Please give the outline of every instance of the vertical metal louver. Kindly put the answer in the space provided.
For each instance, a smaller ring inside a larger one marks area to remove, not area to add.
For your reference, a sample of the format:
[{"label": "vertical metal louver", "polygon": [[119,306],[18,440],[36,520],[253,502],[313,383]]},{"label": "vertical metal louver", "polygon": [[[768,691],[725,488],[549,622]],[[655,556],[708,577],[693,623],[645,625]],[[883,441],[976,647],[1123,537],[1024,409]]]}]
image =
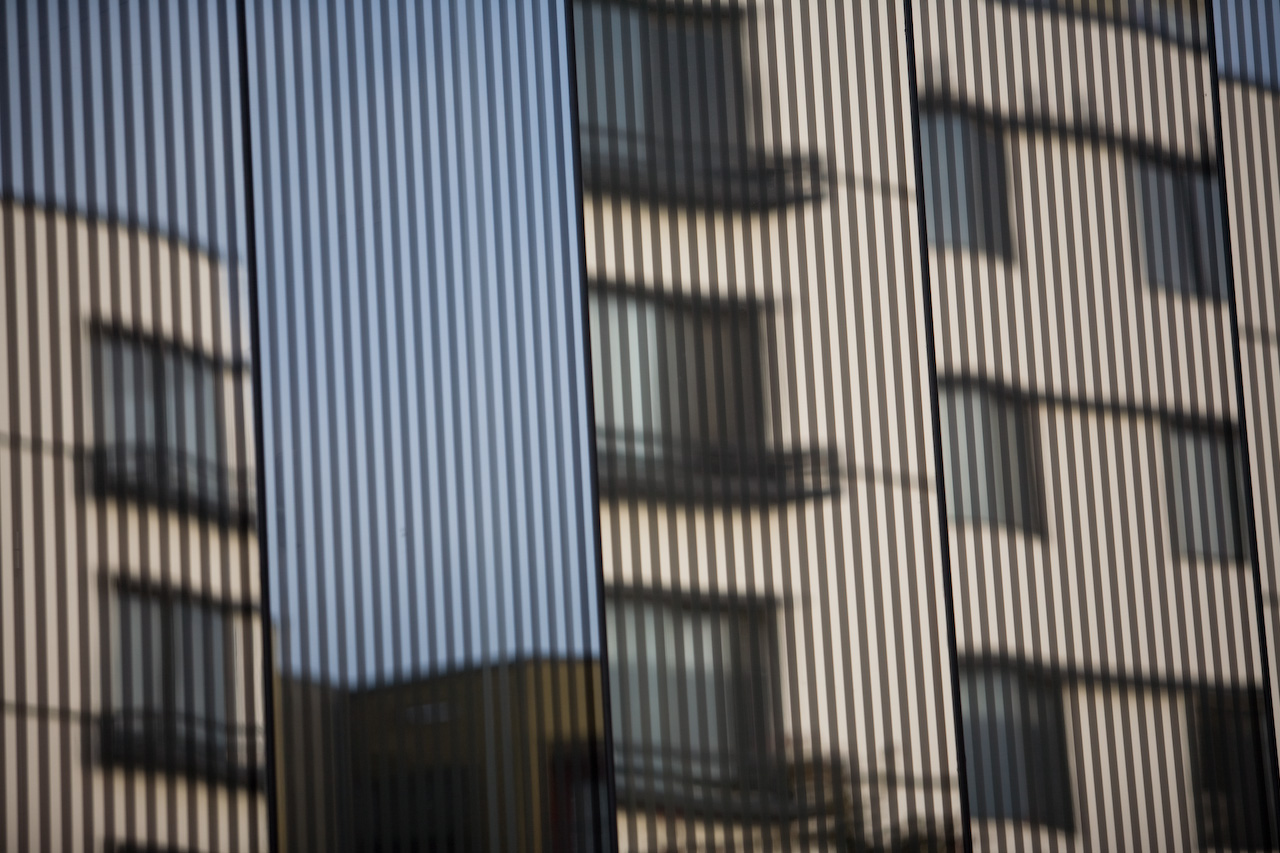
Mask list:
[{"label": "vertical metal louver", "polygon": [[[1260,590],[1258,554],[1270,555],[1276,525],[1255,524],[1256,462],[1242,442],[1265,425],[1265,394],[1241,368],[1264,344],[1237,315],[1234,299],[1262,291],[1227,246],[1257,228],[1252,210],[1227,205],[1221,140],[1240,134],[1240,120],[1219,111],[1218,63],[1224,63],[1221,10],[1190,0],[917,2],[912,3],[921,186],[928,207],[926,253],[940,397],[950,575],[953,581],[969,835],[975,849],[1273,849],[1279,845],[1274,727],[1268,711],[1268,655],[1258,630],[1274,611],[1270,581]],[[976,133],[932,117],[962,115],[990,149],[981,159],[972,153]],[[1005,251],[991,251],[981,238],[993,230],[1009,234]]]},{"label": "vertical metal louver", "polygon": [[580,152],[618,845],[622,850],[946,848],[961,838],[955,720],[940,551],[944,530],[934,491],[934,417],[928,382],[903,6],[890,2],[634,2],[591,0],[574,4],[578,148]]}]

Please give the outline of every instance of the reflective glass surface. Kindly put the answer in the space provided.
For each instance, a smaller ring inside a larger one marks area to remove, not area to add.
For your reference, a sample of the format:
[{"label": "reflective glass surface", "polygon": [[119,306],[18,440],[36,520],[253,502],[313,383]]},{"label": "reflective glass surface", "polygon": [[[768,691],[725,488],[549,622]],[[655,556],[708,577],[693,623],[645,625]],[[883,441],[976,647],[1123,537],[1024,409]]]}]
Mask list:
[{"label": "reflective glass surface", "polygon": [[1280,144],[1280,8],[1268,0],[4,0],[0,8],[0,851],[1280,850],[1280,408]]}]

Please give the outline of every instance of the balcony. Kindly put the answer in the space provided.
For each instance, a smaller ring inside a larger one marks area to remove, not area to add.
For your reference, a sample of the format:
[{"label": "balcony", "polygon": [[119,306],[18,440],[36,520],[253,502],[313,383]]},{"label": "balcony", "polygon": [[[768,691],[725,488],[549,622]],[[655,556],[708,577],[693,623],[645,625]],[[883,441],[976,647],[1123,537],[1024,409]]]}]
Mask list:
[{"label": "balcony", "polygon": [[757,504],[779,503],[819,497],[836,491],[839,476],[837,455],[828,449],[779,450],[711,445],[679,445],[616,431],[597,432],[597,474],[602,498],[645,497],[692,503],[715,502]]},{"label": "balcony", "polygon": [[192,454],[145,445],[129,444],[98,447],[92,451],[92,489],[100,496],[122,498],[198,515],[226,525],[252,527],[256,519],[256,491],[255,476],[241,469],[230,469]]},{"label": "balcony", "polygon": [[155,710],[118,710],[100,717],[100,755],[104,765],[189,775],[216,782],[258,788],[264,784],[266,753],[265,732],[261,726],[237,725],[197,715]]}]

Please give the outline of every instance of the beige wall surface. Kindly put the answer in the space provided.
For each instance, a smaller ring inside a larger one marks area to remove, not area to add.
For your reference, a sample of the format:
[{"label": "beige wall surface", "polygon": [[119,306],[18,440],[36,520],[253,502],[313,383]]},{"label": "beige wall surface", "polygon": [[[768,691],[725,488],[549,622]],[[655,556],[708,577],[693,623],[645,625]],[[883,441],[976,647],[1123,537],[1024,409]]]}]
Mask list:
[{"label": "beige wall surface", "polygon": [[[12,759],[25,749],[28,761],[6,760],[6,790],[27,795],[5,799],[5,849],[20,849],[20,826],[30,849],[108,849],[125,842],[190,850],[262,849],[266,842],[266,801],[257,783],[229,781],[217,771],[151,765],[160,757],[114,752],[106,743],[123,707],[122,685],[161,676],[157,667],[139,669],[121,657],[124,625],[118,598],[128,589],[233,614],[223,648],[198,644],[227,670],[208,676],[232,691],[225,714],[203,705],[195,714],[219,713],[223,721],[207,732],[227,732],[229,761],[258,763],[244,751],[263,750],[262,636],[257,615],[259,580],[257,539],[253,519],[238,521],[162,498],[159,502],[101,475],[97,458],[128,449],[106,443],[95,433],[103,397],[117,393],[123,372],[100,359],[99,339],[144,341],[171,364],[185,352],[212,365],[220,464],[229,490],[253,481],[251,388],[247,379],[248,337],[243,318],[232,315],[225,270],[215,258],[155,233],[27,204],[4,202],[0,215],[15,239],[0,242],[0,267],[19,273],[6,284],[0,348],[0,399],[6,400],[0,430],[11,451],[0,456],[0,541],[19,544],[0,578],[0,692],[4,705],[4,754]],[[143,724],[142,736],[167,754],[180,689],[155,683],[164,712]],[[152,654],[169,654],[161,646],[195,636],[199,626],[176,619],[142,641]],[[137,439],[147,465],[163,466],[155,440]]]}]

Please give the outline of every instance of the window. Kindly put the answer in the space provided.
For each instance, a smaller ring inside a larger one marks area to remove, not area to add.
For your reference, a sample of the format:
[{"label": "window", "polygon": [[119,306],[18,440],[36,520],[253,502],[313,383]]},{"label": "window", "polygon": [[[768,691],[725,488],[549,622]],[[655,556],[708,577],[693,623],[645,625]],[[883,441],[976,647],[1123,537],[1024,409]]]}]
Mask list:
[{"label": "window", "polygon": [[261,727],[244,724],[243,693],[247,617],[235,609],[168,592],[160,592],[121,587],[115,591],[110,663],[111,712],[105,727],[105,753],[110,760],[193,771],[218,777],[250,775],[264,758]]},{"label": "window", "polygon": [[595,403],[596,421],[604,446],[639,455],[711,448],[759,448],[762,444],[763,423],[758,312],[744,303],[694,304],[634,293],[595,290],[589,297],[593,367],[597,388]]},{"label": "window", "polygon": [[1012,255],[1002,136],[997,130],[960,112],[942,107],[921,107],[920,128],[926,187],[925,209],[929,243],[940,248],[961,249],[1004,257]]},{"label": "window", "polygon": [[1275,787],[1275,749],[1265,717],[1265,703],[1257,688],[1224,688],[1202,691],[1196,711],[1197,788],[1201,847],[1246,850],[1272,850],[1280,846],[1280,832],[1277,827],[1280,805]]},{"label": "window", "polygon": [[961,668],[961,692],[964,742],[971,814],[974,820],[1005,820],[1025,822],[1071,830],[1073,825],[1072,798],[1060,684],[1053,677],[1004,665],[979,665],[970,663]]},{"label": "window", "polygon": [[838,457],[820,447],[776,448],[766,438],[765,344],[769,320],[763,306],[742,300],[699,300],[600,287],[590,290],[589,311],[599,483],[604,493],[648,494],[664,499],[694,501],[786,501],[831,492],[838,482]]},{"label": "window", "polygon": [[1155,286],[1177,293],[1197,297],[1226,298],[1228,278],[1226,268],[1225,235],[1218,177],[1212,170],[1138,159],[1133,164],[1141,223],[1142,259],[1147,280]]},{"label": "window", "polygon": [[756,787],[773,744],[768,728],[777,691],[772,656],[774,640],[772,613],[759,602],[695,601],[656,592],[613,591],[606,603],[607,639],[610,651],[610,687],[614,704],[613,733],[620,794],[701,798]]},{"label": "window", "polygon": [[1229,431],[1216,428],[1174,425],[1169,428],[1169,482],[1173,531],[1177,553],[1184,556],[1229,560],[1239,560],[1248,557],[1248,552],[1242,514],[1245,498],[1237,443]]},{"label": "window", "polygon": [[689,174],[722,166],[741,153],[747,141],[739,11],[650,6],[641,3],[589,2],[576,4],[577,56],[580,126],[584,159],[618,159],[624,164],[656,165],[674,157]]},{"label": "window", "polygon": [[945,382],[939,386],[940,420],[943,438],[946,497],[949,516],[954,521],[975,521],[1018,527],[1033,533],[1043,531],[1043,498],[1040,492],[1038,455],[1029,417],[1022,404],[1010,394],[976,384]]},{"label": "window", "polygon": [[149,339],[103,332],[95,338],[96,369],[98,374],[98,421],[97,486],[103,490],[172,505],[185,503],[192,510],[248,513],[253,501],[249,488],[227,470],[219,410],[219,398],[224,369],[214,360],[186,350]]}]

